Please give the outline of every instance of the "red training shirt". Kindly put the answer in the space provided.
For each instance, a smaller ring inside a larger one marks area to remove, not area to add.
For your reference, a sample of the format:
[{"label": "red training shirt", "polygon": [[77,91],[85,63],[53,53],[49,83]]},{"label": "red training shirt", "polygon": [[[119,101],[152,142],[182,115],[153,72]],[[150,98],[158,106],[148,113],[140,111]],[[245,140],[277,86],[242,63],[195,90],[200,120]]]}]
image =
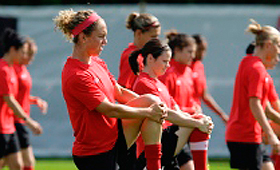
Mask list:
[{"label": "red training shirt", "polygon": [[15,132],[14,120],[14,116],[13,112],[8,106],[3,97],[8,95],[12,95],[16,98],[18,91],[18,84],[17,77],[15,71],[13,67],[8,65],[8,64],[4,59],[0,59],[0,108],[0,134],[11,134]]},{"label": "red training shirt", "polygon": [[[166,87],[160,80],[150,77],[147,73],[143,72],[141,72],[136,80],[134,85],[133,87],[133,91],[140,95],[147,94],[152,94],[158,96],[161,100],[161,101],[165,103],[167,107],[172,108],[176,105],[176,102],[175,101],[170,95],[167,88]],[[144,143],[141,136],[137,139],[137,158],[141,152],[144,150]],[[167,127],[172,125],[173,124],[168,121],[165,121],[164,125],[163,123],[163,129],[167,128]]]},{"label": "red training shirt", "polygon": [[[18,94],[16,98],[19,103],[20,104],[27,115],[30,116],[30,93],[32,86],[32,80],[30,74],[27,69],[25,65],[14,64],[14,66],[13,66],[17,75],[18,81],[18,88],[19,86]],[[24,123],[25,121],[15,116],[15,123]]]},{"label": "red training shirt", "polygon": [[192,108],[196,103],[194,99],[195,92],[194,90],[193,73],[191,69],[188,65],[179,63],[173,59],[170,63],[170,67],[169,67],[164,75],[158,78],[166,85],[166,86],[169,91],[170,94],[174,99],[179,106],[182,111],[187,112],[191,114],[192,114],[196,111]]},{"label": "red training shirt", "polygon": [[66,102],[70,119],[74,132],[75,140],[72,151],[73,155],[83,156],[84,155],[96,155],[111,150],[114,146],[118,136],[118,132],[117,119],[108,117],[102,113],[96,111],[95,108],[106,98],[113,103],[115,102],[114,95],[114,88],[116,81],[110,73],[104,61],[97,57],[91,57],[91,64],[85,64],[78,60],[70,57],[67,59],[62,72],[62,90],[64,98]]},{"label": "red training shirt", "polygon": [[252,113],[249,105],[249,101],[250,97],[255,97],[259,98],[264,109],[265,109],[267,100],[268,102],[269,80],[269,75],[266,70],[260,58],[256,56],[245,56],[242,60],[239,66],[235,82],[234,91],[233,102],[229,119],[226,130],[226,141],[233,142],[239,142],[262,143],[262,137],[261,133],[262,131],[261,127],[257,121],[254,117]]},{"label": "red training shirt", "polygon": [[279,98],[278,93],[277,95],[276,89],[274,85],[274,83],[272,78],[269,74],[269,88],[268,99],[270,102],[274,102],[278,100]]},{"label": "red training shirt", "polygon": [[193,78],[195,93],[195,98],[194,98],[197,104],[201,105],[201,100],[200,100],[202,96],[204,91],[207,87],[205,72],[204,71],[204,67],[203,63],[199,60],[192,62],[191,68],[193,72]]},{"label": "red training shirt", "polygon": [[[123,52],[121,56],[119,69],[119,73],[118,82],[120,85],[129,89],[132,90],[132,88],[137,77],[138,76],[134,74],[130,66],[129,61],[129,57],[132,52],[138,50],[138,49],[133,43],[129,43],[128,48],[126,48]],[[138,60],[140,70],[144,69],[143,68],[143,58],[141,54],[140,56],[139,54],[137,62]]]},{"label": "red training shirt", "polygon": [[[153,78],[150,77],[147,73],[143,72],[141,72],[138,77],[134,84],[133,91],[140,95],[147,94],[152,94],[158,96],[161,100],[163,102],[170,108],[173,109],[176,104],[175,100],[170,95],[167,88],[160,80]],[[164,129],[169,126],[173,124],[165,120],[165,124],[163,126]]]}]

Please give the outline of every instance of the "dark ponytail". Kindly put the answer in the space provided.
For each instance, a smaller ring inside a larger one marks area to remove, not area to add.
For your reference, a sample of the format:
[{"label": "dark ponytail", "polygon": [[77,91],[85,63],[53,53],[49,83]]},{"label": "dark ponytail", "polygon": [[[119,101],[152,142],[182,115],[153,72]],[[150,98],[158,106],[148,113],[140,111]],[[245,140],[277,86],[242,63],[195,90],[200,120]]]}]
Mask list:
[{"label": "dark ponytail", "polygon": [[187,47],[193,44],[195,44],[195,41],[193,37],[183,33],[179,33],[175,30],[172,30],[170,31],[166,33],[165,32],[166,37],[168,40],[168,44],[172,51],[172,58],[175,54],[174,55],[175,49],[176,48],[177,48],[181,50],[183,50],[184,47]]},{"label": "dark ponytail", "polygon": [[192,36],[195,40],[197,45],[199,45],[203,43],[204,40],[205,42],[205,38],[201,35],[199,34],[195,34]]},{"label": "dark ponytail", "polygon": [[8,28],[6,30],[5,28],[3,35],[2,33],[1,41],[1,45],[3,49],[4,54],[8,52],[9,52],[9,51],[11,47],[15,47],[16,51],[17,50],[23,46],[25,42],[26,41],[24,37],[22,37],[12,29]]},{"label": "dark ponytail", "polygon": [[137,60],[139,55],[141,54],[141,50],[136,51],[132,52],[129,58],[129,63],[132,70],[135,75],[138,75],[140,71],[139,70],[139,64]]},{"label": "dark ponytail", "polygon": [[137,74],[142,70],[139,70],[139,64],[137,60],[139,55],[142,54],[143,60],[143,64],[146,65],[146,62],[148,54],[152,54],[153,58],[157,59],[164,51],[168,51],[171,50],[167,44],[163,44],[159,39],[152,39],[148,41],[141,50],[135,51],[130,55],[129,60],[129,61],[131,68],[135,75],[139,75]]}]

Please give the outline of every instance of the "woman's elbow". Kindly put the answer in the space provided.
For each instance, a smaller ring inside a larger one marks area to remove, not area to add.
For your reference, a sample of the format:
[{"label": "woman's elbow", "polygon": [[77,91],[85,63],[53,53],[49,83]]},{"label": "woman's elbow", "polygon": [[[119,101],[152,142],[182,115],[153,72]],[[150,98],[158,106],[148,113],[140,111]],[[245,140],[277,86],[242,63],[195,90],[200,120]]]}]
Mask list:
[{"label": "woman's elbow", "polygon": [[102,113],[107,116],[111,118],[118,118],[119,117],[119,113],[113,109],[109,109],[103,112]]}]

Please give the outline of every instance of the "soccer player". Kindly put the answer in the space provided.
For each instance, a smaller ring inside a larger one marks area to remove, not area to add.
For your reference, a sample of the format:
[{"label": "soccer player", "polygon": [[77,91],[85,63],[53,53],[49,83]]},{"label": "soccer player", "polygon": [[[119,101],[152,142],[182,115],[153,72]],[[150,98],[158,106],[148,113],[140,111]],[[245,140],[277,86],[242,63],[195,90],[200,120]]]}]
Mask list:
[{"label": "soccer player", "polygon": [[[133,72],[136,74],[140,73],[134,85],[133,89],[136,93],[141,94],[153,94],[157,96],[167,105],[168,109],[168,115],[167,120],[163,126],[164,131],[162,137],[162,148],[163,152],[162,163],[165,169],[170,169],[174,168],[174,156],[178,154],[188,140],[190,135],[194,128],[198,128],[198,129],[206,134],[211,133],[213,127],[213,123],[210,117],[201,114],[192,116],[185,112],[181,111],[179,107],[176,103],[172,96],[171,97],[167,88],[158,78],[160,76],[164,74],[169,65],[171,57],[171,50],[167,44],[163,44],[157,39],[152,39],[147,42],[143,48],[139,50],[132,53],[129,59]],[[144,69],[139,73],[139,65],[137,61],[137,58],[140,53],[143,57],[143,61]],[[137,144],[141,145],[139,141]]]},{"label": "soccer player", "polygon": [[261,169],[262,161],[261,145],[262,139],[262,135],[261,137],[262,130],[268,135],[268,142],[271,146],[274,153],[279,153],[280,149],[280,143],[268,122],[267,117],[279,123],[279,114],[268,105],[267,106],[269,87],[269,75],[266,70],[269,69],[273,69],[279,60],[278,56],[280,53],[280,34],[278,30],[270,26],[262,26],[252,19],[252,23],[248,26],[247,31],[255,34],[255,41],[256,45],[254,54],[251,56],[247,56],[243,58],[239,66],[235,81],[234,90],[233,102],[229,119],[226,129],[226,139],[228,148],[230,152],[230,162],[231,168],[255,170]]},{"label": "soccer player", "polygon": [[13,65],[19,62],[22,58],[26,57],[27,50],[28,46],[24,37],[22,37],[15,32],[15,31],[10,29],[6,29],[3,34],[1,41],[1,45],[3,46],[4,54],[0,61],[0,112],[0,169],[2,169],[5,160],[10,169],[19,170],[23,169],[22,157],[19,151],[20,150],[19,145],[18,138],[16,134],[16,129],[14,125],[14,114],[25,121],[28,128],[30,128],[34,134],[42,134],[42,129],[39,123],[38,123],[28,116],[28,114],[24,112],[24,110],[17,101],[16,99],[18,92],[18,81],[16,73],[14,69]]},{"label": "soccer player", "polygon": [[[119,68],[119,75],[118,82],[120,85],[129,89],[132,89],[134,83],[137,77],[137,75],[133,74],[133,73],[129,65],[129,58],[130,54],[134,51],[142,48],[149,40],[153,38],[157,38],[160,35],[161,29],[160,23],[156,17],[150,14],[144,13],[139,14],[139,13],[134,12],[129,15],[127,19],[126,24],[127,29],[131,29],[132,30],[134,34],[133,33],[134,38],[133,43],[129,43],[128,47],[124,50],[121,56]],[[143,59],[141,55],[137,59],[140,64],[140,69],[143,69],[142,62]]]},{"label": "soccer player", "polygon": [[[280,109],[277,107],[279,106],[277,103],[279,98],[275,88],[274,85],[273,80],[271,76],[269,76],[269,86],[268,99],[274,110],[275,109],[278,113]],[[262,152],[263,156],[262,161],[262,170],[273,170],[275,169],[271,158],[267,152],[267,151],[264,145],[266,143],[267,143],[265,139],[266,139],[264,134],[263,137],[263,142],[264,144],[262,144]],[[251,42],[247,47],[245,52],[247,56],[252,56],[254,53],[255,46],[255,42]]]},{"label": "soccer player", "polygon": [[[27,115],[30,116],[30,104],[36,104],[41,110],[44,114],[47,112],[47,108],[48,106],[47,102],[42,99],[39,97],[30,95],[32,84],[32,80],[30,74],[27,69],[26,65],[29,65],[32,61],[37,51],[37,47],[33,39],[27,37],[26,42],[28,47],[27,48],[27,55],[26,57],[22,57],[18,64],[14,64],[14,68],[18,78],[18,84],[19,88],[17,97],[16,98],[18,102],[21,106]],[[35,159],[30,141],[26,125],[25,126],[25,121],[15,116],[15,125],[20,145],[21,150],[21,154],[23,159],[24,170],[34,170],[35,163]]]},{"label": "soccer player", "polygon": [[[115,170],[117,161],[122,169],[131,169],[126,164],[127,149],[134,143],[140,131],[143,137],[145,144],[145,150],[148,170],[159,170],[161,167],[161,143],[160,143],[162,128],[161,124],[166,115],[164,106],[157,101],[157,97],[150,95],[140,96],[133,92],[122,87],[117,83],[108,69],[104,61],[98,57],[107,43],[107,27],[105,21],[95,12],[91,10],[81,10],[76,12],[72,10],[62,10],[54,19],[56,28],[63,32],[67,39],[74,43],[72,55],[68,57],[62,72],[62,91],[67,107],[75,138],[72,152],[74,161],[79,170]],[[120,103],[124,103],[135,107],[130,107],[123,104],[116,104],[115,99]]]},{"label": "soccer player", "polygon": [[[161,27],[159,22],[157,18],[154,16],[150,14],[146,13],[140,13],[134,12],[130,14],[129,15],[126,20],[126,28],[129,29],[133,31],[133,42],[128,44],[128,46],[123,52],[121,55],[119,68],[119,72],[118,83],[122,86],[131,90],[132,90],[133,85],[137,77],[132,71],[129,64],[129,57],[132,52],[143,47],[145,43],[151,39],[151,38],[155,38],[158,37],[161,31]],[[135,164],[136,160],[137,160],[136,151],[136,142],[129,150],[129,156],[128,158],[130,163]],[[139,55],[138,58],[138,62],[141,63],[143,59],[141,55]],[[143,68],[142,64],[141,66],[141,70]]]},{"label": "soccer player", "polygon": [[[192,61],[195,56],[196,48],[196,43],[193,37],[182,33],[179,33],[175,30],[166,33],[166,37],[169,45],[172,51],[172,59],[170,63],[171,66],[169,67],[164,75],[159,78],[166,86],[170,94],[174,99],[182,111],[190,113],[191,115],[202,111],[200,106],[195,99],[195,90],[193,78],[193,73],[190,67]],[[189,140],[190,148],[193,157],[193,161],[188,161],[192,158],[187,145],[185,146],[183,151],[178,155],[178,161],[180,166],[182,170],[194,169],[199,170],[207,170],[207,153],[209,140],[210,136],[196,129],[191,135]],[[191,168],[193,165],[194,162],[194,168]]]},{"label": "soccer player", "polygon": [[207,88],[206,78],[204,68],[204,66],[202,62],[205,57],[207,49],[208,44],[207,43],[206,38],[199,34],[196,34],[192,36],[195,40],[197,45],[196,53],[192,63],[191,66],[193,72],[193,76],[195,91],[195,99],[198,104],[201,105],[201,99],[203,100],[205,104],[209,107],[216,113],[220,116],[224,123],[226,123],[228,119],[228,116],[218,104],[209,92]]}]

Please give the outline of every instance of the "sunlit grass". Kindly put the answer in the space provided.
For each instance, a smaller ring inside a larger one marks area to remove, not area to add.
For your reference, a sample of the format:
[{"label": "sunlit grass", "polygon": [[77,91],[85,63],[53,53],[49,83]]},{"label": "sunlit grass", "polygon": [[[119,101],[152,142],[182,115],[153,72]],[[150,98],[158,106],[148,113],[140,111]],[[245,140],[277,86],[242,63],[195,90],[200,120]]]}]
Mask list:
[{"label": "sunlit grass", "polygon": [[[36,170],[77,170],[72,160],[70,159],[38,159],[36,163]],[[210,170],[230,170],[228,160],[220,160],[214,159],[209,161],[210,163]],[[8,170],[8,168],[7,167],[2,170]]]}]

